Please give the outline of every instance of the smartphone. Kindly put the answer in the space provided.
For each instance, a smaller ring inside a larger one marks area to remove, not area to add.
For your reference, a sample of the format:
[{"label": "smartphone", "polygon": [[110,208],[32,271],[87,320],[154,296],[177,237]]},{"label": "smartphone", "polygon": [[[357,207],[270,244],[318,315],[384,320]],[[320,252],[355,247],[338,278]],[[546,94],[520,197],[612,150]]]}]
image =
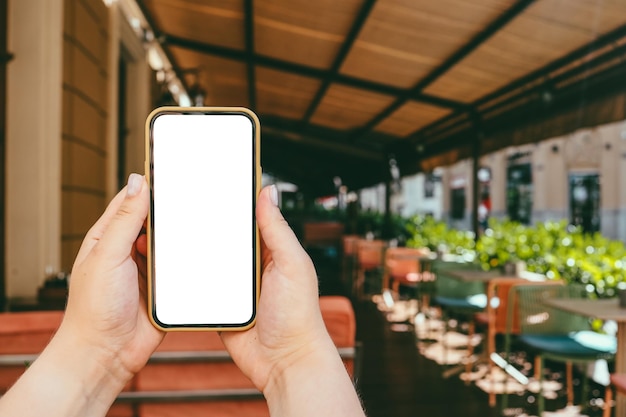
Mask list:
[{"label": "smartphone", "polygon": [[147,225],[148,251],[148,304],[150,317],[154,325],[163,330],[242,330],[251,327],[255,321],[259,290],[260,261],[259,236],[255,218],[255,208],[261,180],[260,157],[260,127],[258,119],[253,112],[245,108],[179,107],[163,107],[151,112],[146,123],[146,169],[150,191],[150,208]]}]

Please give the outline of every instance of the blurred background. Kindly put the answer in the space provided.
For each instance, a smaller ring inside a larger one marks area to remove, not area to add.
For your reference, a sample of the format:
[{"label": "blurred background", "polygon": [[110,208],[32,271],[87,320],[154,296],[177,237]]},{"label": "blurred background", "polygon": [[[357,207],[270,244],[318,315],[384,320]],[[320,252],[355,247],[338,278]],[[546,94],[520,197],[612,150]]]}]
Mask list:
[{"label": "blurred background", "polygon": [[[477,388],[490,374],[457,377],[447,363],[427,357],[419,326],[442,318],[430,312],[449,313],[445,307],[429,309],[428,296],[441,295],[447,255],[457,262],[471,260],[485,282],[513,266],[546,279],[583,285],[586,295],[612,304],[626,282],[626,1],[615,0],[0,0],[0,311],[29,313],[0,315],[1,354],[39,353],[61,320],[72,263],[85,234],[132,172],[144,172],[144,128],[147,115],[158,106],[243,106],[252,109],[261,121],[261,156],[264,184],[277,183],[282,211],[315,261],[319,279],[324,316],[371,416],[503,415],[495,405],[494,386]],[[199,387],[194,378],[206,378],[210,387],[232,382],[224,372],[215,370],[210,350],[218,348],[221,361],[230,361],[217,336],[179,334],[167,338],[163,348],[202,365],[163,363],[169,374],[153,364],[129,388],[139,395],[165,381],[179,402],[181,386]],[[593,379],[590,398],[585,398],[587,368],[575,368],[576,402],[592,417],[603,413],[610,371],[626,372],[621,354],[618,365],[604,362],[604,379]],[[525,386],[512,399],[504,415],[529,415],[537,408],[537,392]],[[412,246],[414,270],[402,270],[403,282],[392,271],[403,262],[389,258],[396,246]],[[571,391],[559,387],[548,400],[549,409],[566,407],[565,416],[582,415],[569,409]],[[589,323],[597,333],[621,334],[620,350],[626,345],[624,321],[612,329],[595,316]],[[520,349],[513,364],[530,376],[533,352]],[[551,363],[544,373],[550,380],[571,379],[571,371]],[[130,400],[122,415],[173,415],[156,403],[157,414],[147,414]],[[242,402],[263,396],[243,390],[244,401],[231,401],[227,415],[242,415]],[[176,403],[171,412],[206,416],[206,410]],[[366,263],[360,258],[371,241],[381,244],[370,251],[376,260]],[[463,335],[473,333],[462,315],[453,317]],[[23,371],[24,358],[12,357],[15,377]],[[626,410],[626,396],[618,395],[616,416]],[[440,261],[441,272],[425,266]],[[228,181],[228,172],[210,173]],[[163,401],[146,394],[145,403]],[[13,379],[0,378],[4,390]],[[216,395],[204,392],[212,406]]]},{"label": "blurred background", "polygon": [[612,239],[626,241],[626,96],[625,91],[626,5],[620,0],[548,0],[414,1],[392,0],[300,1],[268,0],[210,1],[188,0],[1,0],[0,5],[0,201],[0,309],[36,298],[46,279],[66,277],[85,232],[132,171],[143,172],[144,118],[160,104],[246,106],[258,113],[262,126],[262,162],[266,181],[279,183],[282,208],[299,234],[306,220],[336,220],[345,223],[345,231],[387,238],[402,238],[394,219],[417,215],[430,216],[455,228],[480,235],[491,218],[512,220],[528,225],[547,220],[564,221]]}]

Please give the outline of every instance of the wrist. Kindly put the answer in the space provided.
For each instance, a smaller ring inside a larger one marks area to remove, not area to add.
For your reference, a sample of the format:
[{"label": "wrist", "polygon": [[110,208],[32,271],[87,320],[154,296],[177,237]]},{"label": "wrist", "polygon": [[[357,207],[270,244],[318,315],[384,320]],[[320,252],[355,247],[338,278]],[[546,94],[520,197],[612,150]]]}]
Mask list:
[{"label": "wrist", "polygon": [[[304,352],[295,360],[287,361],[272,374],[263,392],[268,404],[271,416],[282,416],[297,415],[304,417],[331,414],[347,416],[364,416],[361,405],[351,380],[333,342],[329,338],[318,343],[311,349]],[[312,391],[317,394],[312,396]]]},{"label": "wrist", "polygon": [[302,349],[289,357],[282,357],[279,363],[273,368],[263,392],[269,403],[274,398],[279,398],[284,397],[285,390],[290,386],[300,384],[301,379],[313,376],[318,373],[323,373],[325,368],[336,366],[337,360],[341,361],[335,346],[328,343],[307,344],[306,349]]},{"label": "wrist", "polygon": [[66,329],[62,325],[46,350],[50,355],[54,356],[57,363],[63,364],[64,370],[69,375],[75,380],[80,382],[86,397],[104,403],[112,403],[127,383],[133,377],[133,373],[125,368],[114,350],[101,346],[86,339],[77,332]]},{"label": "wrist", "polygon": [[[16,383],[0,400],[0,415],[19,415],[25,417],[46,415],[52,417],[105,416],[123,386],[123,372],[118,372],[114,361],[107,355],[87,345],[62,328],[61,328],[41,354],[29,367]],[[30,401],[26,408],[23,400],[36,397],[37,401]]]}]

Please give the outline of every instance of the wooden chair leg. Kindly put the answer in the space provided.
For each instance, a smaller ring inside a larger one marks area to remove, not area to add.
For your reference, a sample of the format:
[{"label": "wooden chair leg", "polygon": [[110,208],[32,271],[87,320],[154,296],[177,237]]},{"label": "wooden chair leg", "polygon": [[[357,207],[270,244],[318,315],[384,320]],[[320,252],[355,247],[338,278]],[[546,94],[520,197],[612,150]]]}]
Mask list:
[{"label": "wooden chair leg", "polygon": [[430,298],[428,294],[425,293],[421,295],[421,310],[425,313],[423,314],[427,314],[429,309],[430,309]]},{"label": "wooden chair leg", "polygon": [[441,318],[443,321],[444,325],[443,329],[443,333],[441,337],[441,341],[443,349],[443,364],[444,366],[448,365],[447,361],[448,355],[448,344],[447,340],[448,338],[448,333],[450,330],[449,322],[449,318],[447,317],[446,313],[442,308],[442,314]]},{"label": "wooden chair leg", "polygon": [[[496,375],[494,371],[495,369],[493,362],[488,355],[488,366],[487,377],[490,381],[491,389],[488,394],[489,404],[490,407],[495,407],[497,402],[496,401],[496,394],[497,384]],[[504,388],[505,394],[506,396],[506,377],[505,375]]]},{"label": "wooden chair leg", "polygon": [[392,288],[391,286],[392,292],[393,294],[396,299],[400,299],[399,295],[399,291],[400,285],[399,281],[395,280],[393,280],[392,283]]},{"label": "wooden chair leg", "polygon": [[[492,320],[489,321],[487,332],[487,345],[488,371],[488,375],[492,380],[492,392],[489,393],[489,405],[494,408],[496,404],[496,396],[495,392],[496,386],[495,376],[493,374],[494,369],[493,362],[490,358],[493,352],[494,354],[496,350],[496,337],[495,322]],[[506,382],[505,384],[505,390],[506,388]]]},{"label": "wooden chair leg", "polygon": [[[491,391],[493,392],[489,392],[489,406],[491,407],[495,407],[496,403],[496,396],[495,392]],[[493,386],[493,383],[492,384]]]},{"label": "wooden chair leg", "polygon": [[361,300],[363,296],[364,291],[363,287],[365,279],[365,271],[360,267],[359,266],[356,279],[354,283],[354,287],[353,291],[357,300]]},{"label": "wooden chair leg", "polygon": [[541,369],[542,365],[542,361],[540,356],[539,355],[535,357],[534,366],[535,371],[534,373],[534,377],[536,380],[540,380],[542,371]]},{"label": "wooden chair leg", "polygon": [[542,417],[545,408],[543,392],[543,359],[539,354],[534,362],[539,365],[536,369],[536,375],[538,371],[539,377],[538,379],[539,383],[539,388],[537,404],[538,404],[538,417]]},{"label": "wooden chair leg", "polygon": [[[475,323],[473,319],[470,319],[469,323],[468,334],[468,359],[466,363],[465,370],[466,374],[472,373],[471,372],[473,365],[470,359],[473,355],[474,351],[474,346],[472,342],[475,332]],[[469,379],[468,382],[469,384]]]},{"label": "wooden chair leg", "polygon": [[572,362],[567,362],[566,365],[566,372],[567,394],[567,405],[571,407],[574,403],[573,380],[573,367]]},{"label": "wooden chair leg", "polygon": [[606,387],[606,389],[605,398],[603,410],[603,416],[601,417],[611,417],[611,411],[613,399],[613,391],[611,386],[610,385]]}]

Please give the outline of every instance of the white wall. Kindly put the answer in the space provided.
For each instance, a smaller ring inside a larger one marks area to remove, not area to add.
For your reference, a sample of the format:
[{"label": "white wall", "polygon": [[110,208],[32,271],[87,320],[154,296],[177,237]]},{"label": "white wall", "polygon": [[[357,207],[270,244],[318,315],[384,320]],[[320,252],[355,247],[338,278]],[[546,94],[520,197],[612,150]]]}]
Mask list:
[{"label": "white wall", "polygon": [[441,181],[435,182],[433,197],[425,198],[425,189],[426,175],[422,173],[404,177],[402,180],[402,192],[395,212],[407,217],[417,214],[429,214],[437,219],[441,219],[442,215],[442,195],[443,189]]},{"label": "white wall", "polygon": [[[392,196],[390,203],[392,213],[401,215],[407,217],[418,214],[430,214],[439,220],[442,216],[443,211],[442,204],[443,199],[442,197],[443,187],[441,181],[435,182],[434,196],[426,199],[424,189],[426,176],[422,173],[401,178],[401,191]],[[385,211],[385,184],[378,184],[377,186],[369,187],[359,191],[359,203],[362,210],[369,210],[376,211],[381,213]],[[439,175],[439,169],[434,174]]]},{"label": "white wall", "polygon": [[370,187],[360,190],[359,191],[359,201],[361,209],[365,211],[370,210],[377,212],[385,212],[385,184],[379,184],[376,186]]}]

